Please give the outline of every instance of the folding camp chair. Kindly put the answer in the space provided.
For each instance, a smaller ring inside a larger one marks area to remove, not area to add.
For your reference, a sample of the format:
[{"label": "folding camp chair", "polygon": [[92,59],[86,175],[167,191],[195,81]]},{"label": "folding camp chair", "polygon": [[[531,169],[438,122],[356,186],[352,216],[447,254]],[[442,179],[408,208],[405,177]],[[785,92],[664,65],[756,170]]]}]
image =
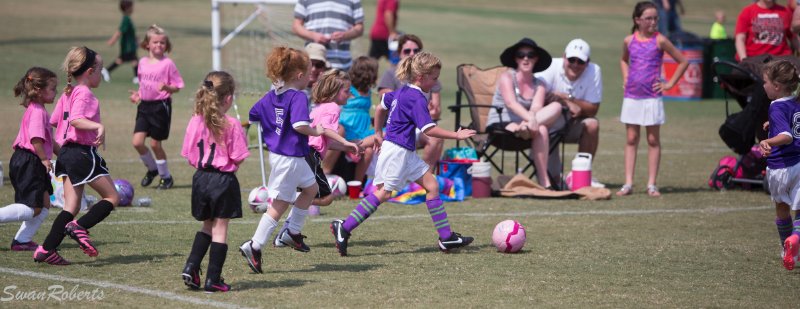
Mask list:
[{"label": "folding camp chair", "polygon": [[[514,168],[522,173],[526,173],[528,169],[532,169],[529,177],[533,177],[537,172],[532,160],[527,154],[532,142],[517,137],[513,133],[501,128],[487,131],[487,120],[490,109],[495,109],[501,116],[503,108],[491,105],[496,83],[501,74],[505,73],[508,68],[500,66],[484,70],[472,64],[462,64],[457,67],[457,80],[458,90],[456,94],[456,105],[447,106],[455,115],[455,124],[456,130],[463,127],[475,130],[477,134],[466,141],[468,145],[476,149],[479,156],[486,159],[499,173],[504,174],[506,151],[514,152],[515,159]],[[563,140],[564,129],[550,132],[550,154],[554,152]],[[468,107],[471,120],[469,125],[463,126],[461,122],[461,110]],[[559,188],[563,187],[560,175],[553,175],[548,172],[552,186]],[[567,109],[562,109],[562,116],[566,117]],[[466,97],[467,104],[462,104],[462,96]],[[495,156],[499,153],[499,161]],[[521,162],[520,157],[526,160]],[[461,144],[457,140],[457,145]],[[564,152],[562,148],[562,157]]]}]

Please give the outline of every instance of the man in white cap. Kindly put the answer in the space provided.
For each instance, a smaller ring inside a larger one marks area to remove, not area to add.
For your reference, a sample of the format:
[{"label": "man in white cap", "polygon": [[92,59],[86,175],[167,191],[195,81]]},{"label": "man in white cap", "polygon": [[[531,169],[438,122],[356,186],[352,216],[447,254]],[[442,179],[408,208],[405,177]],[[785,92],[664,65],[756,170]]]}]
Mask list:
[{"label": "man in white cap", "polygon": [[[565,143],[578,143],[578,151],[589,153],[595,156],[599,140],[599,123],[596,117],[602,97],[602,82],[601,69],[597,64],[590,62],[590,45],[585,41],[578,38],[569,42],[565,50],[563,58],[553,58],[551,65],[544,71],[535,74],[536,77],[544,82],[548,91],[547,102],[559,102],[569,108],[568,119],[566,124]],[[560,171],[560,156],[551,154],[548,168],[552,175],[558,175]],[[605,187],[593,177],[591,186],[598,187]],[[564,124],[557,124],[552,127],[558,129],[563,128]]]}]

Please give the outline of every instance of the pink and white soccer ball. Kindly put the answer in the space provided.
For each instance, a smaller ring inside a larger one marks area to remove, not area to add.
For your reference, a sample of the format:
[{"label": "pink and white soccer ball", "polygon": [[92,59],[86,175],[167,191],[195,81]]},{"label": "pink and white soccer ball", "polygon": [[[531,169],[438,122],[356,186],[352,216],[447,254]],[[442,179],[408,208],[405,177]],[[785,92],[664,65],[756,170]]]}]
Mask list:
[{"label": "pink and white soccer ball", "polygon": [[253,189],[249,194],[248,199],[248,203],[250,207],[253,212],[262,213],[266,212],[271,203],[271,199],[269,199],[268,190],[265,186],[260,186]]},{"label": "pink and white soccer ball", "polygon": [[332,175],[326,175],[329,185],[331,189],[331,195],[335,198],[343,196],[347,194],[347,186],[345,180],[339,176],[331,174]]},{"label": "pink and white soccer ball", "polygon": [[499,252],[510,253],[515,253],[521,250],[526,241],[526,234],[525,227],[515,220],[506,220],[497,224],[493,232],[492,239]]}]

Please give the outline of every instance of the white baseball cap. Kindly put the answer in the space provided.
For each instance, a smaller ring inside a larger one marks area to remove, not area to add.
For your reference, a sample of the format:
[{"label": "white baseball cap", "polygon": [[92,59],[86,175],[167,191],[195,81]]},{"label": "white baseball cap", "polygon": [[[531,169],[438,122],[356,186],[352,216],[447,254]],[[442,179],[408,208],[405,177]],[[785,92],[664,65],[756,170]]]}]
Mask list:
[{"label": "white baseball cap", "polygon": [[584,61],[588,61],[590,57],[590,51],[591,53],[590,47],[588,43],[582,39],[578,38],[573,40],[569,42],[565,50],[565,54],[566,58],[576,57]]},{"label": "white baseball cap", "polygon": [[305,46],[305,50],[309,56],[310,60],[316,60],[324,62],[326,65],[326,67],[330,67],[330,65],[326,58],[326,48],[324,45],[317,43],[310,43]]}]

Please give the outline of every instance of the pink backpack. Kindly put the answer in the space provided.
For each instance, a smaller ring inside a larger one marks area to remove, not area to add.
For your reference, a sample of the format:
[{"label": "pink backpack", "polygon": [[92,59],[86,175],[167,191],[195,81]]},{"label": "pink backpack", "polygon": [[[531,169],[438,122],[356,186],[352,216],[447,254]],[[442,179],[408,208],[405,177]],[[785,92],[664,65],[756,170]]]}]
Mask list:
[{"label": "pink backpack", "polygon": [[733,178],[741,178],[744,174],[743,170],[740,166],[734,174],[734,172],[737,162],[736,158],[733,156],[725,156],[720,159],[718,165],[709,177],[708,184],[712,189],[733,188],[733,182],[728,181]]}]

